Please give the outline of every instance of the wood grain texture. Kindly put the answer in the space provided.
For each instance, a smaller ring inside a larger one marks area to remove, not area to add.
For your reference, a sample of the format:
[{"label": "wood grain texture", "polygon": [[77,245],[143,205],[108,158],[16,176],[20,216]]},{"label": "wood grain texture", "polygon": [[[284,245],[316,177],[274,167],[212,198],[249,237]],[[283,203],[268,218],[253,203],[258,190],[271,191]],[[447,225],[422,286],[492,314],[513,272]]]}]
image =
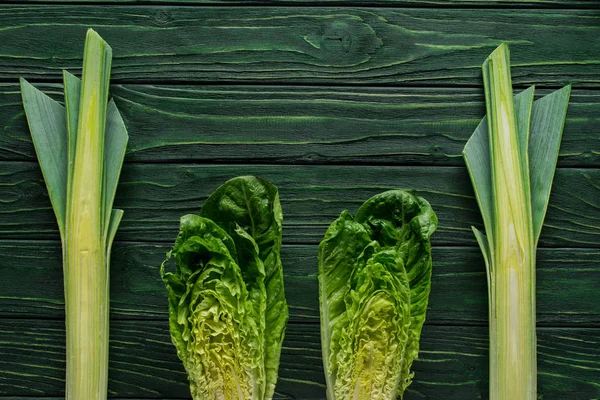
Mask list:
[{"label": "wood grain texture", "polygon": [[[125,120],[130,136],[126,162],[163,162],[200,161],[205,162],[320,163],[464,166],[461,151],[485,112],[483,89],[366,88],[247,86],[183,86],[115,85],[111,91]],[[571,96],[558,166],[600,167],[600,137],[597,133],[600,122],[600,90],[574,90]],[[23,110],[18,85],[0,85],[0,121],[4,121],[0,134],[0,160],[36,160]],[[62,88],[57,85],[38,85],[41,90],[62,101]],[[537,90],[538,95],[548,94],[550,90]]]},{"label": "wood grain texture", "polygon": [[[45,241],[0,241],[0,311],[0,318],[64,318],[63,285],[60,243]],[[540,326],[561,324],[570,325],[600,326],[600,302],[596,301],[597,289],[600,285],[600,270],[597,266],[600,250],[582,249],[541,249],[538,253],[537,267],[537,316]],[[487,286],[483,261],[479,250],[474,247],[433,247],[434,260],[431,292],[426,324],[432,325],[452,324],[487,325]],[[159,275],[159,267],[171,245],[166,243],[149,243],[117,242],[113,247],[111,265],[111,315],[114,320],[133,319],[168,319],[167,294]],[[287,245],[282,252],[286,296],[290,311],[290,321],[319,323],[317,267],[317,245]]]},{"label": "wood grain texture", "polygon": [[[116,321],[111,326],[109,392],[112,397],[177,398],[189,398],[186,378],[169,337],[167,322]],[[416,378],[405,399],[472,399],[487,398],[487,329],[483,327],[446,327],[428,326],[423,329],[420,358],[414,365]],[[39,321],[3,320],[0,330],[0,377],[0,395],[61,396],[63,392],[64,358],[64,331],[61,321]],[[542,328],[538,330],[539,374],[539,394],[545,399],[596,399],[600,394],[600,330],[580,328]],[[320,347],[319,326],[315,324],[289,324],[283,346],[279,379],[276,391],[281,399],[325,399]]]},{"label": "wood grain texture", "polygon": [[[481,217],[475,201],[466,168],[448,167],[331,166],[309,165],[278,166],[266,165],[220,165],[158,164],[128,164],[124,166],[115,203],[115,207],[124,209],[125,214],[117,235],[118,240],[139,241],[172,241],[177,234],[179,217],[187,213],[197,213],[204,200],[219,186],[227,180],[238,175],[257,175],[271,181],[279,188],[284,217],[284,242],[289,243],[319,243],[327,227],[346,208],[352,213],[368,198],[383,191],[394,188],[410,188],[415,190],[431,203],[439,218],[439,228],[432,238],[435,245],[476,245],[471,229],[472,224],[481,227]],[[557,170],[548,212],[541,239],[541,247],[598,247],[600,231],[600,169],[585,169],[568,168]],[[0,239],[58,239],[57,227],[39,168],[36,162],[1,162],[0,167]]]},{"label": "wood grain texture", "polygon": [[[314,7],[322,5],[333,5],[338,4],[346,6],[358,6],[362,5],[375,6],[392,6],[401,7],[405,6],[416,7],[462,7],[466,6],[475,7],[544,8],[580,8],[595,9],[599,6],[596,0],[368,0],[321,0],[317,2],[313,0],[144,0],[143,3],[162,5],[241,5],[299,5],[308,4]],[[86,3],[112,3],[117,4],[140,3],[140,0],[87,0]],[[47,3],[49,0],[19,0],[19,4],[26,4]],[[52,3],[61,4],[80,3],[82,0],[51,0]]]},{"label": "wood grain texture", "polygon": [[512,58],[512,73],[515,84],[562,85],[570,82],[579,86],[599,87],[598,66],[600,62],[600,16],[596,10],[497,10],[483,9],[467,13],[463,9],[379,8],[248,7],[64,6],[28,6],[0,7],[0,41],[3,45],[0,57],[0,78],[15,80],[20,76],[38,80],[60,80],[62,67],[78,73],[80,69],[85,30],[91,26],[109,42],[114,50],[112,82],[142,82],[155,81],[321,83],[352,84],[481,85],[481,63],[502,41],[510,42]]},{"label": "wood grain texture", "polygon": [[488,389],[487,290],[482,259],[469,227],[482,224],[460,152],[484,112],[480,66],[484,59],[503,39],[511,44],[514,82],[521,88],[537,83],[540,95],[570,82],[574,85],[556,179],[537,262],[539,394],[542,399],[600,399],[600,302],[596,301],[600,278],[600,134],[600,3],[595,0],[369,0],[90,0],[102,5],[83,5],[81,0],[11,0],[17,4],[0,7],[0,273],[0,400],[57,400],[64,397],[64,311],[62,271],[56,225],[23,114],[17,80],[22,75],[61,99],[61,68],[79,74],[86,28],[94,27],[114,48],[112,92],[125,118],[131,138],[116,205],[126,211],[112,254],[111,309],[110,397],[125,399],[189,399],[187,380],[169,338],[165,290],[157,269],[175,237],[180,215],[198,211],[201,204],[226,179],[243,174],[261,175],[279,186],[285,219],[283,256],[286,291],[291,317],[284,344],[277,394],[279,399],[325,399],[319,332],[316,264],[317,244],[329,224],[344,208],[354,212],[365,199],[388,188],[411,187],[430,200],[440,219],[440,230],[434,235],[432,292],[421,344],[421,359],[415,362],[416,379],[405,399],[486,399]]}]

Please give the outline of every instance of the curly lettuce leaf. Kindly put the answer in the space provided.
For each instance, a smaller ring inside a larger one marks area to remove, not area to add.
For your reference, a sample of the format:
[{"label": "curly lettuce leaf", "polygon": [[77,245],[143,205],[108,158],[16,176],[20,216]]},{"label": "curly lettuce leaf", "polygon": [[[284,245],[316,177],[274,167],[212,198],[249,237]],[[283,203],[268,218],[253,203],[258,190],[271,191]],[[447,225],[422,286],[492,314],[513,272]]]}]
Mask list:
[{"label": "curly lettuce leaf", "polygon": [[255,241],[258,247],[259,257],[264,266],[264,284],[266,292],[265,319],[265,358],[266,380],[265,398],[273,398],[277,377],[282,343],[288,318],[288,307],[284,296],[283,270],[280,255],[282,240],[282,228],[283,216],[280,204],[277,188],[266,180],[251,176],[244,176],[229,180],[215,191],[207,200],[201,210],[200,215],[209,218],[222,227],[225,231],[230,233],[235,230],[243,230]]},{"label": "curly lettuce leaf", "polygon": [[348,325],[350,319],[346,311],[346,305],[345,301],[351,289],[348,283],[356,261],[371,240],[363,226],[357,223],[347,211],[343,211],[339,218],[332,223],[326,232],[323,240],[319,246],[319,268],[318,273],[320,300],[321,332],[322,354],[327,386],[327,397],[331,400],[335,399],[334,389],[338,368],[338,354],[344,351],[340,336],[343,328]]},{"label": "curly lettuce leaf", "polygon": [[357,212],[356,220],[369,226],[371,230],[371,235],[374,239],[395,247],[398,254],[402,261],[408,277],[410,290],[410,324],[409,335],[404,352],[401,384],[398,393],[402,395],[411,382],[414,374],[409,372],[413,361],[418,356],[420,336],[425,319],[431,285],[432,263],[430,237],[437,228],[437,217],[426,200],[407,191],[392,190],[373,197],[364,203]]},{"label": "curly lettuce leaf", "polygon": [[319,247],[319,274],[323,360],[326,373],[328,399],[393,399],[402,394],[411,381],[410,366],[418,354],[418,344],[427,306],[431,274],[431,255],[430,236],[437,227],[437,218],[425,200],[409,192],[392,190],[373,197],[361,206],[355,220],[346,210],[332,223]]},{"label": "curly lettuce leaf", "polygon": [[[288,314],[283,289],[283,276],[280,256],[282,215],[276,188],[266,181],[253,177],[239,177],[226,182],[206,201],[199,215],[182,216],[179,235],[160,272],[169,292],[170,325],[172,340],[189,376],[191,392],[194,399],[269,399],[273,396],[277,375],[282,341]],[[168,260],[175,258],[175,272],[166,272],[165,267]]]},{"label": "curly lettuce leaf", "polygon": [[234,256],[236,250],[233,239],[213,221],[194,215],[186,215],[181,218],[181,228],[176,242],[167,259],[174,257],[176,266],[176,273],[164,272],[164,263],[161,272],[169,293],[170,326],[172,338],[189,377],[191,393],[194,399],[211,399],[215,398],[232,399],[260,399],[264,385],[263,341],[258,321],[260,320],[242,276],[242,272]]},{"label": "curly lettuce leaf", "polygon": [[410,323],[408,279],[394,249],[382,249],[377,242],[371,242],[359,257],[358,266],[351,275],[350,290],[345,301],[346,306],[347,324],[340,326],[340,350],[337,354],[337,371],[334,391],[337,398],[378,399],[393,398],[397,392],[402,362],[401,354],[407,339]]}]

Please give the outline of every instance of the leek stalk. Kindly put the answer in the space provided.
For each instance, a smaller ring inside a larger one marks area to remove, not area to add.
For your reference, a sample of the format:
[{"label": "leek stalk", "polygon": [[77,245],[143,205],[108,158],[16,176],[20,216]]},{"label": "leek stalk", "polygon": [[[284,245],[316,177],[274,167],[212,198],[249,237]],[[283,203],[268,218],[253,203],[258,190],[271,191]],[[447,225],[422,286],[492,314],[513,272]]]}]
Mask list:
[{"label": "leek stalk", "polygon": [[502,43],[484,62],[483,69],[487,116],[482,121],[466,145],[463,153],[482,215],[487,236],[472,227],[483,254],[487,270],[489,303],[490,348],[490,379],[489,396],[491,400],[536,400],[537,394],[535,275],[535,255],[543,221],[546,212],[570,95],[570,85],[534,102],[534,87],[530,88],[513,97],[508,46]]},{"label": "leek stalk", "polygon": [[109,315],[109,262],[111,245],[123,212],[112,207],[128,138],[126,128],[113,101],[108,102],[108,95],[112,50],[96,32],[90,29],[87,33],[85,46],[82,81],[64,70],[65,108],[21,78],[21,88],[24,107],[36,152],[57,220],[62,243],[66,317],[66,400],[102,400],[107,399]]}]

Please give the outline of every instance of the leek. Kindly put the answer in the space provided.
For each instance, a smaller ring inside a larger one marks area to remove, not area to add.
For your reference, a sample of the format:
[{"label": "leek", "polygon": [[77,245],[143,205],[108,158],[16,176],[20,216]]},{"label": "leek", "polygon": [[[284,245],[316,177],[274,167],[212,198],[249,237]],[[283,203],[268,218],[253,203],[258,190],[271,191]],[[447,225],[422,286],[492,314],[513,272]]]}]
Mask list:
[{"label": "leek", "polygon": [[109,290],[109,264],[111,245],[124,211],[112,208],[128,138],[124,123],[113,101],[107,102],[112,53],[110,46],[91,28],[87,33],[85,45],[82,80],[64,71],[65,108],[21,78],[22,99],[38,160],[41,168],[58,224],[63,252],[63,265],[66,317],[66,399],[75,400],[106,399],[108,376]]},{"label": "leek", "polygon": [[486,234],[472,227],[483,254],[487,270],[489,303],[490,355],[490,379],[489,396],[491,400],[533,400],[537,398],[535,278],[535,253],[547,207],[558,156],[570,93],[570,85],[533,102],[534,86],[513,97],[510,72],[509,51],[507,44],[501,44],[483,64],[483,73],[487,114],[465,146],[463,153],[483,219]]}]

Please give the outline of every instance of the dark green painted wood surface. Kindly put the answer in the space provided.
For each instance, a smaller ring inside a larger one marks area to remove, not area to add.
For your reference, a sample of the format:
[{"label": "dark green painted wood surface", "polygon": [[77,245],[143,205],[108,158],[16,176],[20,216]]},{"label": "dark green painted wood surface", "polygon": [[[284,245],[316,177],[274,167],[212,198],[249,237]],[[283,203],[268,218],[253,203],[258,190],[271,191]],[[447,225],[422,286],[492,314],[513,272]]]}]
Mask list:
[{"label": "dark green painted wood surface", "polygon": [[367,197],[392,187],[413,187],[431,201],[440,219],[440,229],[434,236],[434,277],[420,360],[415,363],[416,379],[406,399],[487,399],[487,290],[482,259],[469,228],[481,222],[460,152],[484,112],[480,64],[502,39],[510,41],[516,85],[537,84],[540,95],[569,82],[574,85],[550,207],[538,255],[538,316],[539,392],[542,399],[600,399],[600,239],[600,3],[595,0],[416,0],[268,0],[147,0],[83,2],[76,0],[13,0],[0,8],[0,352],[0,399],[58,399],[63,395],[64,377],[63,285],[57,229],[23,115],[16,78],[26,76],[60,101],[60,69],[79,72],[85,28],[94,27],[111,43],[115,54],[112,92],[129,129],[131,138],[117,200],[126,213],[113,250],[111,290],[111,348],[110,397],[124,399],[189,399],[185,375],[168,339],[165,292],[157,268],[175,237],[179,215],[197,211],[208,195],[225,180],[239,174],[259,174],[279,186],[285,221],[283,255],[286,289],[291,317],[286,336],[277,391],[280,398],[324,399],[324,383],[319,346],[316,247],[327,225],[344,209],[354,211]]},{"label": "dark green painted wood surface", "polygon": [[[170,342],[167,321],[114,321],[111,326],[110,375],[109,393],[114,397],[185,398],[188,394],[186,378]],[[473,399],[481,397],[487,386],[487,327],[429,326],[423,330],[421,357],[413,366],[418,379],[410,387],[405,400],[449,398]],[[3,368],[14,371],[28,371],[27,375],[14,374],[10,380],[0,380],[0,390],[7,394],[61,396],[63,389],[62,384],[64,343],[62,321],[41,321],[5,320],[0,329],[0,352]],[[538,328],[538,338],[540,395],[545,399],[577,399],[598,397],[600,390],[596,383],[600,368],[600,330],[587,328]],[[315,324],[290,324],[286,331],[277,393],[282,397],[300,399],[323,399],[325,394],[320,348],[319,327]]]},{"label": "dark green painted wood surface", "polygon": [[[279,189],[284,217],[284,241],[288,243],[316,243],[321,240],[327,226],[345,209],[355,212],[364,200],[382,191],[398,187],[415,189],[430,201],[440,220],[439,228],[433,238],[433,243],[440,245],[477,245],[469,227],[482,224],[475,200],[465,167],[397,166],[350,166],[221,164],[208,165],[161,163],[129,163],[124,166],[115,204],[125,212],[116,240],[173,241],[177,233],[179,217],[184,214],[198,212],[203,201],[224,181],[240,174],[257,175],[276,183]],[[541,246],[578,247],[598,247],[600,212],[600,168],[559,168],[557,172],[549,209],[540,241]],[[0,239],[58,239],[58,231],[39,168],[36,162],[3,162],[3,172],[0,176],[2,212],[0,216]]]},{"label": "dark green painted wood surface", "polygon": [[[367,5],[372,6],[376,5],[391,6],[417,6],[446,7],[465,6],[494,7],[529,8],[533,7],[538,8],[598,8],[599,6],[596,0],[474,0],[358,0],[323,0],[317,1],[311,0],[197,0],[144,0],[143,3],[182,5],[199,5],[203,4],[212,5],[255,5],[259,4],[270,5],[295,5],[308,4],[314,7],[324,5],[338,4],[349,5]],[[88,3],[110,3],[115,4],[140,3],[140,0],[87,0]],[[80,3],[82,0],[52,0],[53,3]],[[49,0],[22,0],[18,3],[47,3]]]},{"label": "dark green painted wood surface", "polygon": [[[600,302],[590,302],[600,288],[600,270],[597,266],[600,249],[551,248],[539,250],[537,267],[538,321],[540,326],[572,325],[600,327]],[[0,283],[0,317],[39,318],[62,317],[64,304],[60,244],[54,241],[0,241],[0,252],[5,260],[0,267],[0,276],[5,277]],[[433,254],[435,261],[427,325],[486,325],[487,309],[484,265],[479,250],[474,247],[434,247]],[[116,320],[149,319],[167,319],[166,293],[159,276],[158,269],[170,247],[170,243],[117,242],[113,248],[111,265],[118,266],[111,269],[111,317]],[[316,267],[317,245],[284,245],[282,256],[285,269],[286,295],[290,309],[291,322],[318,323],[319,318]],[[20,280],[27,283],[28,293],[23,293],[22,288],[13,283]]]},{"label": "dark green painted wood surface", "polygon": [[[113,80],[135,82],[153,81],[287,83],[291,82],[341,84],[479,85],[481,61],[503,40],[510,42],[513,61],[513,77],[516,84],[561,85],[570,82],[579,86],[600,87],[598,68],[600,61],[600,16],[597,10],[480,10],[470,13],[463,9],[403,8],[223,7],[140,7],[122,6],[106,7],[84,6],[51,6],[9,6],[0,8],[0,41],[2,48],[0,59],[0,78],[16,79],[20,76],[43,81],[61,78],[61,67],[79,72],[82,54],[84,33],[88,26],[94,27],[114,47]],[[65,38],[73,38],[69,45],[65,45]]]},{"label": "dark green painted wood surface", "polygon": [[[276,86],[195,86],[113,85],[112,93],[130,130],[130,140],[126,162],[177,162],[182,160],[206,162],[230,162],[354,164],[436,165],[463,166],[461,151],[485,111],[482,89],[320,87]],[[559,162],[559,166],[600,167],[600,136],[596,134],[600,120],[600,91],[575,89],[572,94]],[[0,139],[0,160],[34,160],[35,156],[27,128],[17,84],[0,85],[0,121],[5,121]],[[60,101],[62,97],[62,88],[55,85],[38,85]],[[537,90],[539,95],[549,94],[549,89]]]}]

